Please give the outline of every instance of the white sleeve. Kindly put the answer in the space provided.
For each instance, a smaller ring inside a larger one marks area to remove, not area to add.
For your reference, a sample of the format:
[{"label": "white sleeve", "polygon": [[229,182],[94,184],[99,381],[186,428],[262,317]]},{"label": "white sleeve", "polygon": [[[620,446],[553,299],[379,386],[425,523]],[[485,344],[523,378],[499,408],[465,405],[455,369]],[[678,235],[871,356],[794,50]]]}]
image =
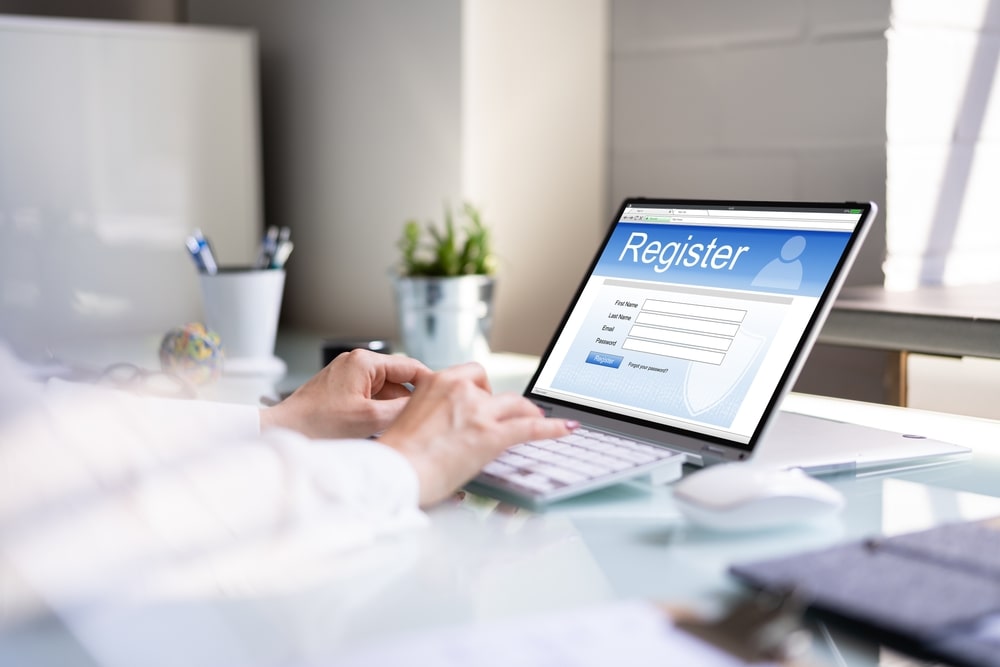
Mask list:
[{"label": "white sleeve", "polygon": [[71,382],[55,379],[45,383],[45,393],[50,403],[57,401],[61,403],[97,400],[115,406],[122,415],[134,413],[140,414],[151,427],[168,427],[175,438],[182,440],[233,439],[260,435],[260,422],[259,409],[251,405],[199,400],[185,400],[138,396],[112,388]]},{"label": "white sleeve", "polygon": [[428,520],[418,507],[419,489],[415,472],[403,456],[380,443],[366,440],[314,441],[292,431],[272,430],[259,434],[259,412],[253,407],[141,398],[105,391],[96,398],[59,386],[48,393],[42,409],[1,426],[0,443],[0,549],[34,572],[33,580],[60,582],[72,574],[73,586],[58,585],[59,593],[90,594],[112,587],[136,588],[140,582],[122,580],[124,573],[174,589],[179,585],[214,591],[221,578],[257,581],[318,565],[330,568],[329,556],[370,543],[381,536],[425,525]]}]

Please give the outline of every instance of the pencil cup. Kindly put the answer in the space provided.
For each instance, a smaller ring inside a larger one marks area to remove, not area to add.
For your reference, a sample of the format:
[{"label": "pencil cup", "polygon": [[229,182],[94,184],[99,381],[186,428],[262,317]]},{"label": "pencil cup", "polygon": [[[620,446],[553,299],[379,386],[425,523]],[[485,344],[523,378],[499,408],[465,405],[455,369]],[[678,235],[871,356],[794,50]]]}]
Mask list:
[{"label": "pencil cup", "polygon": [[200,284],[206,325],[220,336],[225,357],[224,374],[240,373],[263,374],[285,372],[284,362],[274,356],[275,343],[285,280],[285,272],[280,269],[239,269],[221,269],[215,274],[200,274]]}]

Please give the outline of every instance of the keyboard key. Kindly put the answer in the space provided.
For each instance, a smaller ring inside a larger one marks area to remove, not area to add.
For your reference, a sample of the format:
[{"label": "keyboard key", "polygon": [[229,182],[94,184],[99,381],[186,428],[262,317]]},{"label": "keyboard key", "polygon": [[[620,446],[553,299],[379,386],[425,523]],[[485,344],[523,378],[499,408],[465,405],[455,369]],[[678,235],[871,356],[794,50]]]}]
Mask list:
[{"label": "keyboard key", "polygon": [[503,476],[517,470],[514,467],[498,460],[495,460],[485,465],[483,471],[487,473],[502,477]]},{"label": "keyboard key", "polygon": [[637,464],[648,463],[656,460],[656,456],[619,446],[615,451],[614,455],[620,458],[633,462]]},{"label": "keyboard key", "polygon": [[556,465],[546,465],[536,468],[534,472],[547,476],[555,480],[566,484],[570,484],[588,479],[586,475],[575,472]]},{"label": "keyboard key", "polygon": [[532,459],[517,454],[506,452],[500,455],[497,460],[516,468],[526,467],[526,466],[531,464]]},{"label": "keyboard key", "polygon": [[534,489],[540,491],[547,491],[552,490],[556,486],[554,482],[545,475],[537,473],[531,473],[512,477],[506,478],[513,483],[530,489]]},{"label": "keyboard key", "polygon": [[562,463],[563,467],[582,474],[588,477],[594,477],[609,472],[609,469],[580,460],[571,459]]},{"label": "keyboard key", "polygon": [[510,448],[483,468],[483,475],[495,479],[499,478],[518,488],[520,493],[533,497],[544,497],[551,493],[565,495],[578,485],[582,490],[600,484],[601,478],[618,479],[632,469],[676,456],[671,451],[616,435],[607,434],[589,429],[578,428],[574,433],[558,440],[550,439],[521,443]]}]

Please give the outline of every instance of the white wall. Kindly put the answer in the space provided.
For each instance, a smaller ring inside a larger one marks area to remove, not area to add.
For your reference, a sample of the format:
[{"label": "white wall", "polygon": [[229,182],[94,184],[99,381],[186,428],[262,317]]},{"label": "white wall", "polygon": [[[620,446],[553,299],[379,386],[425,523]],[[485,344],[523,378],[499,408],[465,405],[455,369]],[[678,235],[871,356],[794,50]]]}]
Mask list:
[{"label": "white wall", "polygon": [[[872,199],[881,204],[885,201],[885,30],[888,20],[888,0],[768,0],[742,4],[724,0],[672,0],[656,3],[639,0],[616,0],[612,3],[611,194],[614,201],[628,195],[769,199]],[[868,238],[849,283],[880,283],[884,230],[881,219]]]},{"label": "white wall", "polygon": [[606,0],[507,0],[500,2],[465,0],[463,7],[463,189],[471,199],[481,204],[493,228],[500,264],[493,349],[542,353],[595,252],[611,215],[606,197],[607,71],[608,10]]},{"label": "white wall", "polygon": [[925,0],[893,0],[892,29],[888,32],[887,145],[888,182],[887,201],[890,214],[887,239],[886,286],[890,289],[906,289],[923,284],[962,284],[1000,281],[1000,218],[996,200],[997,180],[1000,169],[1000,34],[1000,3],[983,0],[969,0],[959,3],[938,3]]}]

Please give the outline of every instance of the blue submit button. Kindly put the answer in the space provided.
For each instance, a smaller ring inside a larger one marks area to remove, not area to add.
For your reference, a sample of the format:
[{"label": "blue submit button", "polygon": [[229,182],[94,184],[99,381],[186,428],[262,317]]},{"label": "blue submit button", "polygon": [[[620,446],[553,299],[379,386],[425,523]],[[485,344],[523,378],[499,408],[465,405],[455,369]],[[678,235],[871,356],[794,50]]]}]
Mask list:
[{"label": "blue submit button", "polygon": [[618,368],[623,360],[622,356],[608,354],[602,352],[592,351],[587,355],[586,363],[613,368]]}]

